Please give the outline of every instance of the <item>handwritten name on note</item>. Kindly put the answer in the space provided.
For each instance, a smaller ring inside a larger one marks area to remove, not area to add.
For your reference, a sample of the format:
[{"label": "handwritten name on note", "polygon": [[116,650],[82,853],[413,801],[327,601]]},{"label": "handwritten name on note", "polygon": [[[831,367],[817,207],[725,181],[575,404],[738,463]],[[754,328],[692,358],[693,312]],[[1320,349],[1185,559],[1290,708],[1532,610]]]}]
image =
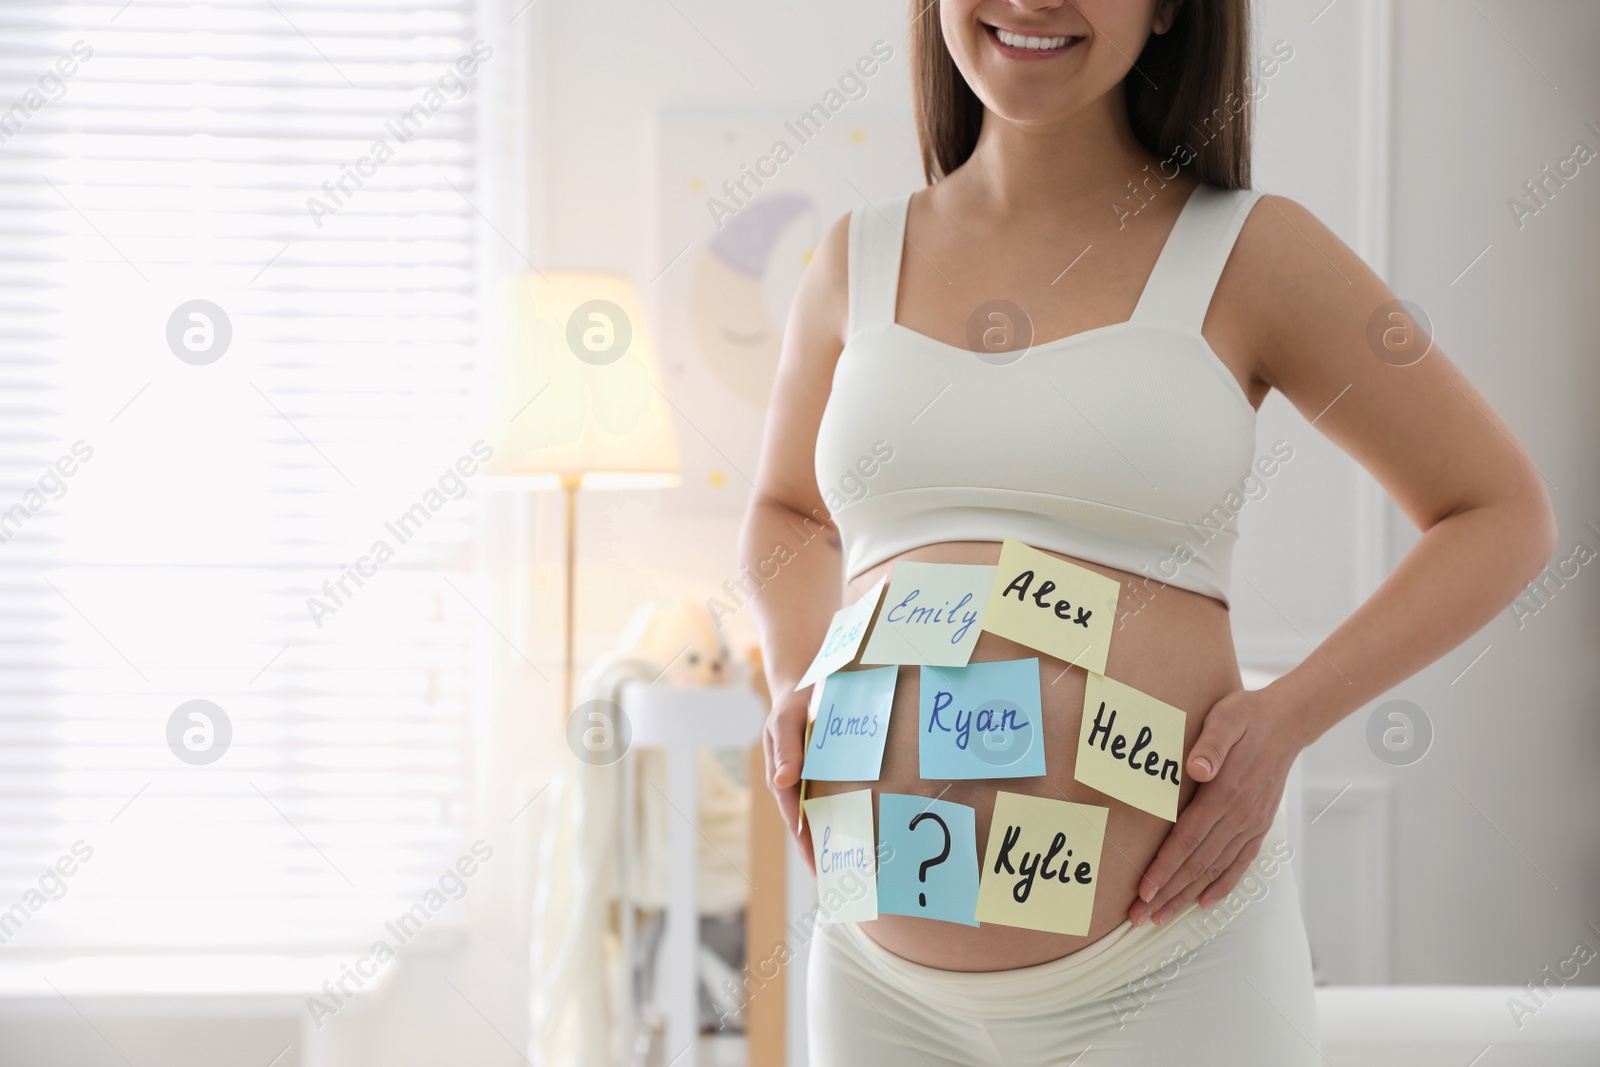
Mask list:
[{"label": "handwritten name on note", "polygon": [[817,874],[817,887],[820,917],[823,923],[872,920],[878,917],[876,864],[878,858],[875,846],[871,789],[806,799],[803,806],[804,817],[809,822]]},{"label": "handwritten name on note", "polygon": [[863,670],[841,671],[828,675],[824,682],[816,719],[810,730],[803,765],[802,778],[819,781],[873,781],[879,779],[899,667],[889,666]]},{"label": "handwritten name on note", "polygon": [[814,659],[796,686],[796,690],[806,688],[852,662],[855,658],[873,618],[887,582],[885,578],[879,580],[864,596],[836,612]]},{"label": "handwritten name on note", "polygon": [[1168,821],[1176,821],[1186,721],[1186,713],[1122,683],[1092,673],[1088,676],[1074,778],[1094,789]]},{"label": "handwritten name on note", "polygon": [[926,664],[963,667],[968,662],[981,631],[980,623],[989,598],[996,568],[992,566],[903,562],[896,564],[879,616],[862,656],[863,664]]},{"label": "handwritten name on note", "polygon": [[982,922],[1074,935],[1085,935],[1090,928],[1108,809],[1033,796],[997,792],[981,879],[975,918]]},{"label": "handwritten name on note", "polygon": [[983,629],[1096,673],[1104,673],[1121,585],[1115,580],[1009,538],[1003,542]]},{"label": "handwritten name on note", "polygon": [[919,714],[919,774],[924,779],[974,779],[1039,776],[1046,773],[1042,728],[1040,677],[1037,657],[1017,660],[980,662],[963,667],[922,667],[920,673]]}]

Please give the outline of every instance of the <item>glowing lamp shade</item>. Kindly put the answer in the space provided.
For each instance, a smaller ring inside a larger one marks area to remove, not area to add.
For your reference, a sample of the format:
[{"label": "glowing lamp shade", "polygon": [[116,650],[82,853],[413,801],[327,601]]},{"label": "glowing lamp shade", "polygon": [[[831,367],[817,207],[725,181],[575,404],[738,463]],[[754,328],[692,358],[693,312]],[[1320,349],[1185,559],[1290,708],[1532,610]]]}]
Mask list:
[{"label": "glowing lamp shade", "polygon": [[679,485],[679,457],[671,416],[638,293],[628,277],[605,273],[537,272],[511,278],[502,292],[500,330],[492,351],[485,438],[494,451],[483,472],[501,487],[638,488]]}]

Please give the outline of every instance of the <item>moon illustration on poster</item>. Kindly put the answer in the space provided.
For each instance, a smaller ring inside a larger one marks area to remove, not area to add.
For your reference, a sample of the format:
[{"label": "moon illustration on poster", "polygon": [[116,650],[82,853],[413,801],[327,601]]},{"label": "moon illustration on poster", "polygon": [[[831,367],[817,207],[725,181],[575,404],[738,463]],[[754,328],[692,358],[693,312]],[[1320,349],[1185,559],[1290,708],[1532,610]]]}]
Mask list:
[{"label": "moon illustration on poster", "polygon": [[[765,409],[774,381],[782,339],[781,311],[775,322],[773,304],[785,309],[796,277],[777,277],[790,272],[773,269],[774,252],[797,219],[816,213],[813,198],[797,193],[776,193],[747,203],[711,240],[700,253],[690,295],[690,310],[695,336],[706,365],[731,392],[758,410]],[[789,291],[779,295],[770,290],[782,283]]]}]

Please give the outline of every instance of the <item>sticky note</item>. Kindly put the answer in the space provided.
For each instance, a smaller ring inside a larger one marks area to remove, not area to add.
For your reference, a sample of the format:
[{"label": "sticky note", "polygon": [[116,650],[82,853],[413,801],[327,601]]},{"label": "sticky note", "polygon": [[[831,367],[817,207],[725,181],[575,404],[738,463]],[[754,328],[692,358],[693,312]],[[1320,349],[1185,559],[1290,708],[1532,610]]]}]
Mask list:
[{"label": "sticky note", "polygon": [[981,630],[981,622],[993,585],[996,568],[992,566],[903,562],[896,564],[878,618],[861,658],[863,664],[927,664],[962,667],[968,662]]},{"label": "sticky note", "polygon": [[879,796],[880,857],[878,904],[879,912],[923,917],[977,926],[975,915],[979,886],[974,809],[963,804],[911,795],[884,793]]},{"label": "sticky note", "polygon": [[825,923],[872,920],[878,917],[876,865],[873,824],[872,792],[868,789],[809,799],[804,802],[804,814],[810,825],[818,881],[817,888],[821,921]]},{"label": "sticky note", "polygon": [[876,781],[880,776],[885,743],[899,667],[888,666],[864,670],[834,672],[824,680],[818,712],[809,730],[802,773],[805,779],[821,781]]},{"label": "sticky note", "polygon": [[1117,681],[1090,672],[1088,677],[1075,769],[1075,779],[1092,788],[1163,819],[1176,822],[1186,720],[1185,712]]},{"label": "sticky note", "polygon": [[975,917],[984,922],[1071,935],[1085,935],[1090,927],[1108,808],[998,791],[982,871]]},{"label": "sticky note", "polygon": [[888,579],[882,577],[865,596],[837,611],[831,621],[825,637],[814,659],[796,686],[797,690],[814,684],[828,675],[852,662],[858,651],[869,627]]},{"label": "sticky note", "polygon": [[1004,541],[982,629],[1097,673],[1104,673],[1121,586],[1117,581],[1010,539]]},{"label": "sticky note", "polygon": [[[804,736],[804,745],[809,746],[814,728],[816,715],[821,699],[823,686],[813,686],[810,690],[807,711],[807,719]],[[804,776],[804,769],[802,763],[802,776],[799,783],[796,831],[797,835],[803,828],[805,818],[804,805],[807,795],[807,782]]]},{"label": "sticky note", "polygon": [[920,671],[919,716],[919,775],[925,779],[977,779],[1039,776],[1046,773],[1042,728],[1039,660],[1028,659],[983,662],[961,667],[922,667]]}]

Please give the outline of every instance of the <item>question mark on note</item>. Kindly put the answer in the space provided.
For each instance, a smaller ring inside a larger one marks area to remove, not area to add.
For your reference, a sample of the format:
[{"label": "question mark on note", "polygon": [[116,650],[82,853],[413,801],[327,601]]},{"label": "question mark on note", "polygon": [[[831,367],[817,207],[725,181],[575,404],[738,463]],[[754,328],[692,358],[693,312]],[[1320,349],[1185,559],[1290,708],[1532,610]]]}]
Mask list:
[{"label": "question mark on note", "polygon": [[[913,832],[923,820],[931,820],[939,826],[944,836],[942,850],[935,856],[921,863],[919,867],[919,882],[926,883],[928,869],[949,859],[951,844],[951,835],[947,824],[937,815],[929,811],[923,811],[912,818],[908,827]],[[926,894],[919,892],[918,897],[919,906],[927,907]]]}]

